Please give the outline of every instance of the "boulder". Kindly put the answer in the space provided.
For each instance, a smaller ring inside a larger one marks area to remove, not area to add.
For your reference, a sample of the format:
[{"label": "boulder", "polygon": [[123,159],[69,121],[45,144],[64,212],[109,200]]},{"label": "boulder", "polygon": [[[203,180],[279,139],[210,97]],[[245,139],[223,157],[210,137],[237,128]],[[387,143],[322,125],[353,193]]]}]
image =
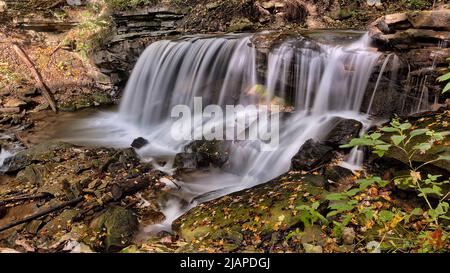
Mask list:
[{"label": "boulder", "polygon": [[412,12],[407,14],[408,21],[411,23],[414,28],[419,29],[431,29],[446,30],[450,31],[450,10],[433,10],[429,11],[422,11]]},{"label": "boulder", "polygon": [[149,145],[149,141],[141,137],[136,138],[131,144],[131,147],[138,149],[139,149],[147,145],[148,143]]},{"label": "boulder", "polygon": [[370,37],[378,44],[382,46],[386,46],[404,50],[414,48],[420,48],[424,45],[433,46],[440,42],[444,42],[450,39],[450,9],[439,9],[441,10],[407,12],[403,13],[399,13],[383,16],[370,25],[369,30]]},{"label": "boulder", "polygon": [[221,168],[228,160],[229,154],[229,142],[223,141],[214,140],[210,141],[203,140],[199,140],[193,142],[185,147],[185,151],[176,155],[174,165],[176,168],[185,169],[194,169],[207,167],[212,166]]},{"label": "boulder", "polygon": [[335,124],[334,128],[330,132],[324,139],[326,144],[335,147],[335,148],[348,143],[354,138],[358,137],[359,134],[362,128],[362,123],[356,120],[339,118],[334,118],[330,124]]},{"label": "boulder", "polygon": [[105,250],[109,252],[113,252],[118,251],[131,244],[135,234],[137,233],[139,226],[138,219],[136,215],[131,211],[127,209],[120,207],[113,207],[110,208],[96,219],[94,219],[91,225],[96,231],[101,232],[105,232],[104,241]]},{"label": "boulder", "polygon": [[333,153],[333,148],[329,146],[315,141],[311,139],[306,141],[295,156],[293,157],[292,162],[292,169],[297,171],[300,170],[308,171],[312,170],[317,167],[328,162],[332,159]]},{"label": "boulder", "polygon": [[325,188],[329,191],[336,192],[342,192],[347,190],[351,188],[355,183],[354,175],[352,171],[342,167],[338,166],[330,166],[325,169],[324,173],[324,177],[328,180]]},{"label": "boulder", "polygon": [[6,173],[14,173],[21,170],[35,162],[44,162],[53,160],[55,150],[73,147],[73,145],[71,144],[59,142],[43,142],[33,147],[19,152],[13,156],[5,159],[4,162],[3,171]]},{"label": "boulder", "polygon": [[[310,198],[313,197],[322,204],[317,210],[324,214],[328,203],[323,199],[328,193],[321,187],[316,186],[310,181],[313,176],[305,176],[297,174],[286,174],[265,184],[231,194],[195,207],[175,221],[172,226],[174,232],[187,242],[200,239],[205,244],[217,245],[220,240],[224,251],[233,251],[257,244],[269,247],[273,244],[272,238],[276,237],[277,231],[286,230],[299,227],[303,228],[301,215],[297,210],[298,206],[310,204]],[[259,235],[261,242],[254,242],[255,234]]]}]

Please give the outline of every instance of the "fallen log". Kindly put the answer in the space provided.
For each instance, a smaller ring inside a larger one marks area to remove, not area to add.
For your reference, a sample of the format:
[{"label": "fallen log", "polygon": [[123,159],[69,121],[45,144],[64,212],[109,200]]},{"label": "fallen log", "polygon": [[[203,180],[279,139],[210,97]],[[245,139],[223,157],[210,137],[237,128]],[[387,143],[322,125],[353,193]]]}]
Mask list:
[{"label": "fallen log", "polygon": [[44,82],[41,75],[37,70],[35,66],[26,53],[17,43],[12,43],[12,46],[14,50],[19,57],[24,62],[31,72],[36,82],[44,97],[47,101],[54,112],[57,112],[57,109],[55,101],[51,92],[47,85]]},{"label": "fallen log", "polygon": [[43,216],[45,216],[53,212],[64,208],[70,206],[74,205],[82,201],[85,198],[82,196],[76,198],[69,201],[63,203],[59,205],[42,211],[27,217],[21,220],[15,221],[9,224],[2,227],[0,227],[0,232],[2,232],[9,229],[24,223],[26,223],[39,218]]},{"label": "fallen log", "polygon": [[23,195],[17,196],[0,199],[0,205],[3,205],[8,203],[12,203],[20,201],[32,200],[37,199],[42,199],[47,198],[52,196],[51,194],[47,193],[37,193],[39,194]]}]

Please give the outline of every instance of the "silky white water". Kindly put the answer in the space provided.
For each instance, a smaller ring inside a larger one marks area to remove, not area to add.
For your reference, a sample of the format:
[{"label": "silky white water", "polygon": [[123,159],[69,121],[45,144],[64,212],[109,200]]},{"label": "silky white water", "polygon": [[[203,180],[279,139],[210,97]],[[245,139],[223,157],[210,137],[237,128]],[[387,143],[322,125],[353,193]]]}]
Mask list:
[{"label": "silky white water", "polygon": [[[320,44],[301,37],[288,39],[272,48],[266,58],[260,58],[261,54],[252,43],[252,35],[227,35],[218,37],[193,37],[153,43],[142,53],[128,81],[119,110],[115,112],[105,112],[71,125],[70,137],[64,137],[64,141],[80,144],[99,145],[120,148],[129,147],[134,138],[143,137],[150,143],[137,151],[143,160],[153,162],[155,167],[170,174],[174,171],[172,166],[174,157],[191,141],[176,140],[170,135],[171,129],[176,120],[170,117],[171,108],[181,104],[193,107],[195,97],[201,97],[203,105],[218,105],[224,107],[228,105],[279,105],[283,111],[290,110],[289,114],[271,113],[283,116],[279,125],[279,146],[273,152],[262,149],[263,141],[234,141],[230,149],[228,163],[221,169],[202,170],[176,181],[177,187],[172,187],[173,198],[160,205],[167,219],[160,224],[147,227],[145,231],[150,232],[169,230],[172,221],[197,204],[269,181],[288,171],[293,157],[308,139],[321,140],[334,128],[336,117],[361,121],[366,129],[372,124],[368,114],[361,111],[363,100],[377,90],[368,90],[369,82],[374,73],[379,73],[379,59],[381,54],[370,48],[368,35],[352,43],[337,46]],[[195,135],[203,135],[205,127],[218,125],[230,126],[234,119],[201,118],[195,123],[188,124]],[[247,127],[235,134],[243,134],[253,129],[261,111],[256,108],[242,113],[250,117]],[[355,149],[343,165],[353,169],[358,168],[362,160],[361,153]],[[381,69],[385,69],[390,58],[386,59]],[[162,166],[156,162],[168,162]]]},{"label": "silky white water", "polygon": [[[137,151],[144,160],[153,161],[156,168],[171,174],[173,158],[191,141],[178,141],[171,138],[170,131],[175,121],[170,115],[171,108],[180,104],[193,106],[195,97],[201,97],[204,105],[266,105],[277,104],[282,108],[291,105],[296,110],[287,118],[283,118],[280,127],[279,145],[275,151],[262,151],[259,141],[238,141],[231,145],[228,163],[222,169],[205,171],[177,182],[178,187],[173,189],[173,198],[161,206],[167,218],[163,223],[147,227],[145,231],[152,232],[170,229],[171,222],[196,204],[268,181],[288,171],[291,163],[291,159],[308,139],[320,140],[333,129],[336,117],[359,120],[368,127],[370,122],[367,114],[360,112],[369,80],[373,73],[380,54],[368,48],[368,36],[346,46],[333,46],[317,44],[302,38],[288,39],[271,50],[262,66],[257,51],[251,44],[252,35],[229,35],[220,37],[198,37],[153,43],[142,53],[130,77],[118,113],[104,113],[75,125],[78,134],[66,141],[121,147],[128,147],[135,137],[145,137],[150,143]],[[200,119],[200,124],[191,124],[193,133],[201,135],[200,125],[206,126],[219,123],[229,124],[230,120]],[[252,117],[245,131],[252,130],[252,122],[258,118],[258,110],[247,114]],[[155,162],[163,158],[168,163],[161,167]],[[352,165],[360,164],[355,161]]]}]

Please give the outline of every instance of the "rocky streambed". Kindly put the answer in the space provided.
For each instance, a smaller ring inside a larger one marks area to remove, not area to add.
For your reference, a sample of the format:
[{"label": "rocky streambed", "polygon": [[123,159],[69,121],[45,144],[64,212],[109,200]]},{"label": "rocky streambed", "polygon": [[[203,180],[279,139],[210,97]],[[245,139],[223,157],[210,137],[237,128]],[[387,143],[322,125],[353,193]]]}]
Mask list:
[{"label": "rocky streambed", "polygon": [[[316,220],[330,212],[329,206],[340,202],[327,200],[328,195],[354,189],[359,178],[375,174],[387,180],[408,170],[408,160],[399,152],[391,149],[382,160],[365,150],[364,169],[352,171],[342,167],[342,163],[351,150],[339,147],[359,135],[362,124],[354,120],[338,119],[330,133],[317,140],[308,140],[292,159],[292,166],[288,172],[264,184],[199,204],[177,219],[168,230],[148,234],[148,226],[164,223],[166,216],[162,204],[180,192],[179,182],[227,165],[229,152],[227,142],[195,141],[175,157],[175,169],[168,173],[159,170],[168,158],[157,159],[158,162],[146,162],[137,154],[149,142],[143,138],[136,139],[128,148],[106,148],[89,145],[78,145],[52,140],[55,131],[62,131],[73,122],[63,114],[52,114],[38,89],[27,89],[32,78],[21,77],[8,66],[8,88],[2,89],[1,100],[0,160],[3,164],[0,180],[0,252],[193,252],[355,252],[388,251],[393,249],[391,242],[400,243],[417,238],[423,222],[414,221],[387,243],[384,236],[375,231],[374,224],[362,226],[354,221],[337,234],[328,226],[318,224]],[[110,37],[92,53],[92,61],[98,68],[86,64],[74,50],[75,38],[61,45],[52,40],[42,41],[42,28],[35,33],[26,31],[19,36],[22,41],[33,40],[41,47],[25,47],[55,93],[59,111],[79,111],[69,115],[84,116],[80,109],[117,102],[117,96],[138,57],[149,43],[167,36],[185,33],[180,28],[185,18],[183,13],[164,9],[146,9],[141,12],[118,12],[114,17],[115,27]],[[437,11],[406,13],[384,16],[370,26],[370,35],[385,54],[379,65],[393,54],[399,57],[395,65],[386,68],[385,73],[369,82],[379,87],[372,113],[386,119],[395,115],[423,110],[417,101],[425,101],[436,111],[402,118],[412,123],[413,128],[425,127],[444,132],[449,130],[450,115],[445,95],[440,95],[441,85],[434,80],[448,67],[445,59],[448,54],[448,8]],[[354,197],[358,206],[373,207],[376,216],[384,211],[400,209],[409,212],[427,205],[407,189],[401,189],[392,183],[384,187],[373,185]],[[323,39],[323,35],[295,29],[260,36],[253,40],[262,58],[267,58],[268,50],[288,35],[318,36]],[[303,13],[294,18],[284,12],[285,6],[277,8],[263,5],[267,19],[262,25],[275,21],[282,26],[299,17],[304,22]],[[430,150],[412,158],[419,164],[440,155],[448,155],[450,139],[448,134]],[[428,166],[428,171],[449,178],[450,165],[447,161],[438,161]],[[236,19],[225,28],[219,26],[212,31],[235,26],[236,31],[252,29],[255,22]],[[407,91],[392,84],[389,77],[400,70],[398,82],[408,87]],[[1,44],[3,56],[13,55],[9,48]],[[18,24],[24,28],[37,23],[25,21]],[[81,75],[84,85],[71,84]],[[21,72],[27,71],[23,64],[15,63]],[[322,223],[338,220],[328,215]],[[339,24],[346,19],[336,17],[335,23]],[[65,31],[74,27],[75,23],[66,25]],[[58,87],[56,82],[71,83]],[[387,98],[395,103],[386,104]],[[370,99],[362,106],[367,108]],[[39,55],[49,59],[40,60]]]}]

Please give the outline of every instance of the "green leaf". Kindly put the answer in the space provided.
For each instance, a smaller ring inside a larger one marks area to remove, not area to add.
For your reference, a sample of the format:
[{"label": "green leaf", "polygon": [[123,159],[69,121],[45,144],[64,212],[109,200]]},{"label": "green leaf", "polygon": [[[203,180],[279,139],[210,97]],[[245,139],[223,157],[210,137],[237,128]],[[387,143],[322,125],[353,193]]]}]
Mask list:
[{"label": "green leaf", "polygon": [[331,193],[333,194],[328,194],[325,198],[326,200],[333,201],[338,201],[347,199],[347,196],[343,194],[337,193]]},{"label": "green leaf", "polygon": [[383,210],[379,212],[379,219],[384,222],[387,222],[393,219],[394,215],[395,214],[390,211],[386,210]]},{"label": "green leaf", "polygon": [[434,194],[440,196],[442,195],[441,190],[439,187],[435,186],[431,187],[433,188],[423,188],[418,191],[420,192],[419,196],[424,197],[428,196],[426,195]]},{"label": "green leaf", "polygon": [[450,161],[450,155],[440,155],[437,160]]},{"label": "green leaf", "polygon": [[414,150],[420,150],[421,152],[425,152],[430,149],[432,148],[430,147],[432,147],[430,143],[421,143],[413,147]]},{"label": "green leaf", "polygon": [[375,182],[371,179],[359,179],[361,180],[357,180],[357,182],[359,185],[360,190],[364,190],[366,189],[374,183]]},{"label": "green leaf", "polygon": [[359,193],[360,192],[362,191],[358,188],[354,188],[356,189],[352,189],[346,192],[345,194],[350,197],[355,195]]},{"label": "green leaf", "polygon": [[353,205],[345,203],[339,203],[337,204],[333,204],[329,206],[329,208],[338,212],[338,213],[342,212],[349,211],[353,210]]},{"label": "green leaf", "polygon": [[357,139],[352,139],[350,143],[349,144],[341,145],[340,148],[350,148],[358,146],[370,146],[373,144],[373,140],[366,138],[355,138]]},{"label": "green leaf", "polygon": [[378,155],[379,157],[383,157],[386,151],[382,150],[377,150],[373,151],[373,153]]},{"label": "green leaf", "polygon": [[380,179],[382,178],[377,177],[379,180],[377,180],[377,184],[381,187],[383,188],[387,186],[390,182],[390,181]]},{"label": "green leaf", "polygon": [[409,123],[402,123],[404,124],[400,124],[399,129],[403,131],[408,129],[412,127],[413,126]]},{"label": "green leaf", "polygon": [[444,88],[442,92],[443,93],[445,93],[450,90],[450,82],[448,83],[447,84]]},{"label": "green leaf", "polygon": [[374,215],[374,211],[372,209],[368,208],[364,208],[363,212],[366,218],[366,220],[370,220],[372,219]]},{"label": "green leaf", "polygon": [[423,210],[419,208],[416,208],[412,210],[410,214],[412,215],[419,216],[423,214]]},{"label": "green leaf", "polygon": [[376,140],[380,138],[382,135],[379,133],[374,133],[370,135],[370,137],[372,140]]},{"label": "green leaf", "polygon": [[410,134],[411,138],[421,135],[422,135],[429,131],[429,129],[417,129],[412,131],[411,132]]},{"label": "green leaf", "polygon": [[383,144],[379,145],[376,145],[374,148],[378,150],[387,151],[389,150],[392,145],[388,144]]},{"label": "green leaf", "polygon": [[442,82],[450,80],[450,72],[448,73],[447,73],[443,75],[436,79],[440,82]]},{"label": "green leaf", "polygon": [[391,137],[392,142],[396,145],[398,145],[407,138],[405,137],[407,136],[395,135]]},{"label": "green leaf", "polygon": [[384,127],[380,129],[382,130],[381,131],[389,133],[398,132],[400,132],[400,130],[396,128],[390,127]]}]

